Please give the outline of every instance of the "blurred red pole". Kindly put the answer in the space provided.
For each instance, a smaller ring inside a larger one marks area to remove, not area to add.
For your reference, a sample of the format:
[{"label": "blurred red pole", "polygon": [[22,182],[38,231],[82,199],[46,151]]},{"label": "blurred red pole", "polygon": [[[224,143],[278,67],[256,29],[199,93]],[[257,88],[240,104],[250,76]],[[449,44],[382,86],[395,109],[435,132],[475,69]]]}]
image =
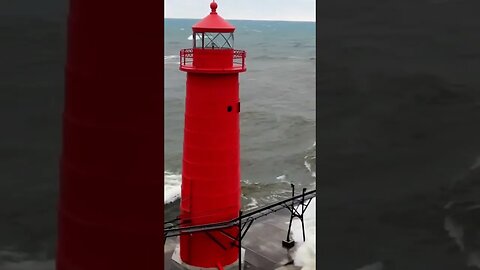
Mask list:
[{"label": "blurred red pole", "polygon": [[163,1],[70,0],[70,12],[68,22],[68,49],[66,69],[66,86],[63,125],[63,144],[60,175],[59,226],[57,254],[57,270],[102,270],[163,269],[163,76]]}]

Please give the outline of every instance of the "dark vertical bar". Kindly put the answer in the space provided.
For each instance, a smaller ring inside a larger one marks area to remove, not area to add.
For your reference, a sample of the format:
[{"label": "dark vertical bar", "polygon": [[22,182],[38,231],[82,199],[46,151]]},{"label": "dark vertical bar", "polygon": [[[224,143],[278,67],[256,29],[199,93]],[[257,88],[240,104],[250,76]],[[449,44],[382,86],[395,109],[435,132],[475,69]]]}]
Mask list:
[{"label": "dark vertical bar", "polygon": [[246,68],[245,67],[245,60],[246,54],[244,51],[242,54],[242,69]]},{"label": "dark vertical bar", "polygon": [[143,2],[107,0],[69,0],[69,8],[67,46],[67,56],[65,68],[65,86],[61,157],[59,177],[58,225],[56,264],[56,270],[99,270],[162,269],[164,256],[157,256],[164,251],[161,242],[163,231],[163,154],[163,98],[163,30],[161,17],[163,6],[160,1],[148,0]]},{"label": "dark vertical bar", "polygon": [[302,226],[303,238],[304,243],[305,241],[305,236],[304,219],[304,212],[306,208],[304,208],[304,206],[305,198],[304,200],[306,188],[303,188],[302,193],[302,211],[300,219],[301,219]]},{"label": "dark vertical bar", "polygon": [[305,234],[304,221],[302,217],[301,221],[302,225],[303,236],[303,240],[305,243]]},{"label": "dark vertical bar", "polygon": [[288,242],[290,241],[290,237],[288,236],[290,236],[291,226],[293,218],[293,213],[292,213],[290,218],[288,231],[287,233],[287,237],[286,241]]},{"label": "dark vertical bar", "polygon": [[[286,241],[289,242],[290,240],[290,238],[291,226],[294,215],[294,203],[292,199],[291,205],[291,215],[289,223],[289,227],[287,233],[287,237]],[[294,186],[295,188],[294,184],[291,184],[292,190],[292,198],[294,197]]]},{"label": "dark vertical bar", "polygon": [[239,270],[242,270],[241,253],[241,241],[242,225],[241,221],[242,215],[242,211],[239,211],[238,227],[239,231],[238,232],[238,253],[239,261],[238,266],[239,264]]}]

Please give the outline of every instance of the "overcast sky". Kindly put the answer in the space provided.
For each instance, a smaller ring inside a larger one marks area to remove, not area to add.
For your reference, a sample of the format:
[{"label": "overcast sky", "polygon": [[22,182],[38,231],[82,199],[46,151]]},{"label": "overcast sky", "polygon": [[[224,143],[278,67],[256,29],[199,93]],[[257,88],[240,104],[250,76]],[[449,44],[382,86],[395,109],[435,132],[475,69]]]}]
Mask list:
[{"label": "overcast sky", "polygon": [[[299,21],[315,21],[315,0],[216,0],[218,7],[217,11],[223,18],[231,20],[237,19],[258,20],[276,20]],[[197,19],[202,18],[209,14],[210,11],[209,4],[213,1],[209,0],[165,0],[165,18],[192,18]]]}]

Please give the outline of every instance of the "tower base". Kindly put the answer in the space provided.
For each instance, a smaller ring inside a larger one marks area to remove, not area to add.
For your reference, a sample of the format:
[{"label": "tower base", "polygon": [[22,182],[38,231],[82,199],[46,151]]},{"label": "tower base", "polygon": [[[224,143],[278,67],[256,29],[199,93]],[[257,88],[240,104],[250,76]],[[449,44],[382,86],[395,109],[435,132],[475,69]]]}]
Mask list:
[{"label": "tower base", "polygon": [[[209,268],[205,268],[188,265],[183,262],[180,257],[180,244],[177,244],[172,256],[172,260],[173,262],[171,270],[218,270],[218,268],[216,267]],[[238,270],[238,259],[237,261],[229,265],[223,267],[224,270]],[[242,270],[244,269],[245,259],[245,249],[241,247],[241,254]]]}]

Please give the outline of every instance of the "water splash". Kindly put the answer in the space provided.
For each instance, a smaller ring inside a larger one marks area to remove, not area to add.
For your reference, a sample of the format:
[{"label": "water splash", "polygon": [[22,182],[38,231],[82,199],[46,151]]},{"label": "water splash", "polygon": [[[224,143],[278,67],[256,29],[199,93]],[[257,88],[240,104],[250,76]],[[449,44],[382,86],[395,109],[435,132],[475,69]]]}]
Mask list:
[{"label": "water splash", "polygon": [[[188,38],[188,40],[193,40],[193,35],[190,35]],[[196,39],[196,40],[200,40],[200,38],[197,34]]]},{"label": "water splash", "polygon": [[305,155],[304,160],[304,165],[310,173],[313,178],[316,178],[316,163],[315,165],[316,159],[316,141],[314,141],[313,145],[309,148],[307,150],[307,155]]},{"label": "water splash", "polygon": [[316,269],[316,201],[314,197],[310,203],[304,214],[305,238],[305,242],[303,242],[303,233],[301,224],[300,220],[296,219],[292,222],[292,236],[293,240],[299,244],[299,246],[294,256],[294,264],[297,266],[301,266],[303,270],[312,270]]},{"label": "water splash", "polygon": [[247,211],[252,210],[258,207],[258,201],[254,198],[250,198],[251,200],[251,202],[246,205],[244,211]]},{"label": "water splash", "polygon": [[165,170],[164,175],[164,204],[168,204],[173,202],[180,198],[181,190],[181,174],[175,174],[171,172]]}]

